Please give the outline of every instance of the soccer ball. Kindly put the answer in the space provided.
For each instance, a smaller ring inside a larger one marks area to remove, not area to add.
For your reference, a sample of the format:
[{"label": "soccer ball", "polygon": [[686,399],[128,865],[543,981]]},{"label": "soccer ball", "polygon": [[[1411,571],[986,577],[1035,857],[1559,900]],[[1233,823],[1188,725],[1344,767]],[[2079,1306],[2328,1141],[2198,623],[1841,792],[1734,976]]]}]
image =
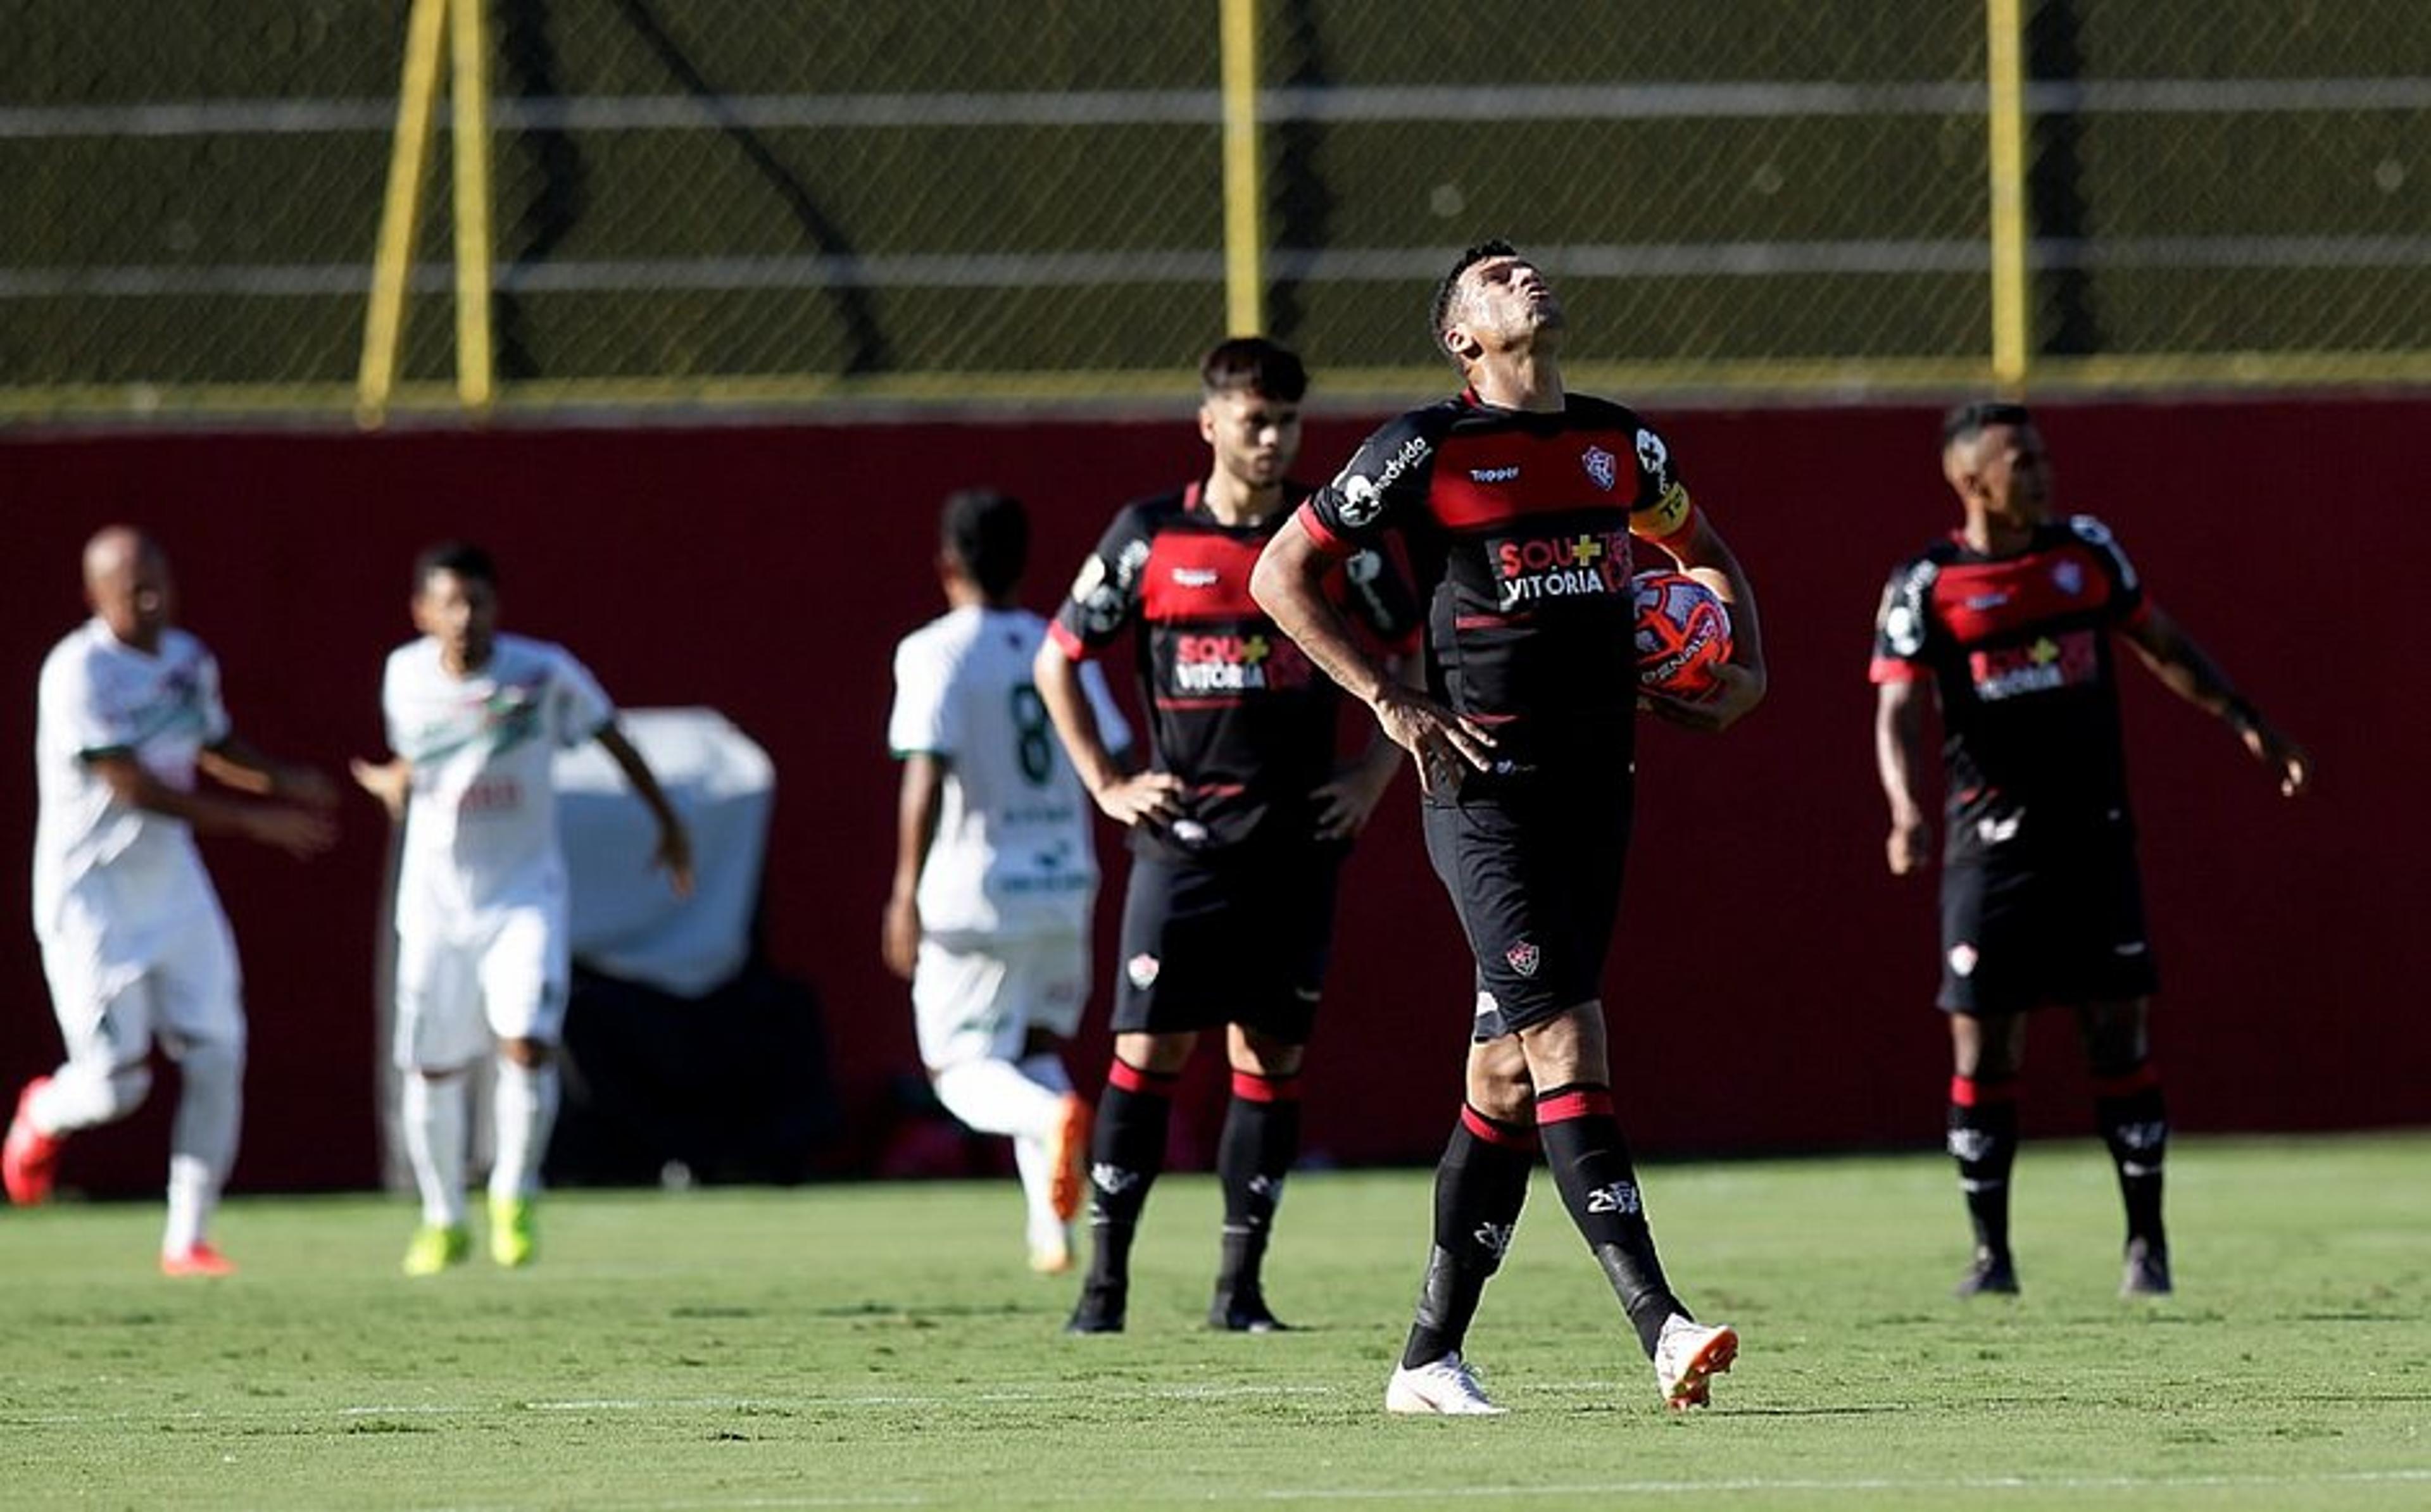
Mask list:
[{"label": "soccer ball", "polygon": [[1712,668],[1729,658],[1733,644],[1728,607],[1704,586],[1681,573],[1656,571],[1636,574],[1632,581],[1635,603],[1635,650],[1640,691],[1693,703],[1713,695],[1718,685]]}]

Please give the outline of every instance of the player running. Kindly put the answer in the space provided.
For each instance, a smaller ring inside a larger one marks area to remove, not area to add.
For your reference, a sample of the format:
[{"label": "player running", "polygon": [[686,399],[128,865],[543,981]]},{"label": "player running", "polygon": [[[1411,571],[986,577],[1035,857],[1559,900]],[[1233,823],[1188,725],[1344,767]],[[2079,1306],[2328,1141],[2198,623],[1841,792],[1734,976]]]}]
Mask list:
[{"label": "player running", "polygon": [[1962,527],[1892,573],[1878,616],[1870,677],[1879,687],[1875,739],[1879,776],[1892,814],[1886,858],[1895,876],[1927,867],[1932,836],[1923,788],[1926,687],[1935,691],[1943,729],[1946,835],[1940,893],[1942,972],[1938,1004],[1949,1014],[1953,1057],[1947,1130],[1974,1234],[1975,1254],[1957,1294],[2014,1293],[2019,1286],[2008,1234],[2010,1174],[2019,1141],[2015,1084],[2023,1065],[2028,1010],[2049,1003],[2072,1006],[2096,1082],[2096,1120],[2117,1171],[2127,1217],[2123,1296],[2166,1295],[2172,1286],[2161,1196],[2169,1126],[2159,1075],[2150,1061],[2148,1014],[2157,977],[2145,924],[2119,714],[2113,633],[2121,634],[2170,690],[2221,718],[2291,797],[2309,780],[2306,756],[2235,691],[2211,658],[2152,602],[2109,529],[2089,515],[2054,521],[2047,451],[2027,409],[2015,404],[1975,403],[1952,411],[1943,428],[1943,473],[1965,510]]},{"label": "player running", "polygon": [[[12,1203],[37,1205],[51,1196],[62,1148],[72,1133],[126,1119],[145,1100],[152,1078],[145,1060],[155,1040],[179,1069],[179,1097],[170,1137],[167,1215],[159,1265],[171,1277],[223,1275],[235,1269],[205,1234],[238,1148],[246,1038],[239,963],[230,929],[193,839],[199,833],[239,835],[305,859],[333,844],[335,787],[318,771],[277,763],[237,737],[221,700],[219,664],[197,639],[174,625],[175,590],[165,554],[144,535],[122,525],[96,533],[83,554],[84,590],[94,615],[53,648],[40,672],[36,763],[40,801],[33,871],[34,924],[68,1060],[23,1088],[0,1154],[0,1177]],[[241,792],[286,802],[244,802],[200,789],[197,772]]]},{"label": "player running", "polygon": [[[945,501],[937,572],[950,609],[897,644],[888,741],[902,763],[894,883],[883,917],[881,951],[889,969],[911,983],[919,1051],[942,1105],[972,1130],[1011,1137],[1027,1202],[1030,1268],[1057,1274],[1072,1266],[1070,1227],[1085,1180],[1089,1107],[1073,1090],[1060,1047],[1076,1031],[1090,990],[1089,931],[1098,877],[1091,830],[1093,811],[1052,731],[1031,673],[1047,623],[1016,602],[1029,547],[1028,517],[1018,501],[998,492],[964,490]],[[1131,737],[1095,666],[1086,669],[1086,690],[1103,739],[1119,753]]]},{"label": "player running", "polygon": [[[1151,1186],[1165,1162],[1172,1091],[1202,1031],[1225,1025],[1232,1088],[1217,1155],[1224,1204],[1221,1263],[1208,1319],[1212,1327],[1254,1333],[1281,1328],[1264,1295],[1263,1264],[1284,1180],[1299,1148],[1299,1076],[1318,1006],[1331,939],[1337,867],[1399,765],[1399,751],[1381,740],[1347,768],[1335,765],[1337,691],[1249,599],[1249,575],[1262,547],[1307,491],[1286,478],[1299,448],[1306,373],[1295,355],[1260,338],[1220,343],[1204,358],[1199,426],[1213,461],[1205,479],[1122,508],[1083,567],[1037,658],[1036,680],[1066,749],[1099,807],[1131,829],[1132,858],[1123,914],[1113,1061],[1098,1106],[1092,1144],[1091,1264],[1069,1332],[1117,1333],[1126,1324],[1130,1248]],[[1126,775],[1081,694],[1078,664],[1128,636],[1133,640],[1151,735],[1152,767]],[[1316,590],[1350,607],[1382,648],[1404,647],[1413,629],[1405,587],[1382,556],[1363,552],[1330,573]]]},{"label": "player running", "polygon": [[655,856],[679,897],[690,894],[694,876],[688,835],[646,763],[614,723],[614,709],[590,673],[561,646],[497,632],[496,573],[487,552],[452,541],[427,550],[415,562],[411,616],[421,637],[390,654],[380,693],[392,760],[353,763],[354,777],[404,824],[396,893],[395,1060],[402,1073],[401,1116],[407,1151],[421,1195],[423,1221],[402,1262],[407,1275],[430,1276],[470,1255],[464,1186],[468,1117],[464,1072],[494,1046],[495,1147],[488,1191],[490,1254],[499,1266],[522,1267],[535,1258],[538,1177],[560,1097],[556,1057],[570,986],[567,879],[558,830],[551,764],[555,751],[596,738],[658,821]]},{"label": "player running", "polygon": [[[1738,1348],[1733,1329],[1697,1323],[1665,1280],[1614,1105],[1601,985],[1631,830],[1635,711],[1633,541],[1651,542],[1731,606],[1736,646],[1709,703],[1660,707],[1685,724],[1718,731],[1754,707],[1766,686],[1753,591],[1727,544],[1691,503],[1660,434],[1626,407],[1566,391],[1560,368],[1564,308],[1541,272],[1503,241],[1467,250],[1437,287],[1431,329],[1467,384],[1462,395],[1406,414],[1371,435],[1343,472],[1278,532],[1255,573],[1257,602],[1419,762],[1428,850],[1474,953],[1476,997],[1465,1104],[1436,1173],[1433,1244],[1415,1322],[1384,1399],[1393,1413],[1495,1414],[1461,1353],[1467,1328],[1516,1225],[1540,1139],[1565,1205],[1619,1298],[1670,1406],[1701,1405]],[[1400,687],[1355,641],[1317,587],[1333,561],[1392,532],[1403,535],[1430,604],[1425,693]]]}]

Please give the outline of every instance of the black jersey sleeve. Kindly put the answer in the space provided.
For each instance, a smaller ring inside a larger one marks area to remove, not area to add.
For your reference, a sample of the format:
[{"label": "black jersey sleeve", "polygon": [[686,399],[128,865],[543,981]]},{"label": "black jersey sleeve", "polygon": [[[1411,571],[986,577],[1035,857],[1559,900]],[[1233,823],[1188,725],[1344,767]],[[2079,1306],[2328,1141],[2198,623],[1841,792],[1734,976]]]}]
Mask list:
[{"label": "black jersey sleeve", "polygon": [[1143,508],[1132,505],[1117,514],[1093,552],[1084,559],[1053,623],[1053,637],[1069,651],[1092,655],[1113,642],[1134,620],[1140,608],[1143,572],[1150,553],[1151,538]]},{"label": "black jersey sleeve", "polygon": [[1387,532],[1424,517],[1436,449],[1454,414],[1449,406],[1438,406],[1406,413],[1370,434],[1339,474],[1302,507],[1301,518],[1320,544],[1338,553],[1374,545]]},{"label": "black jersey sleeve", "polygon": [[1926,658],[1936,566],[1929,558],[1920,558],[1903,563],[1890,574],[1878,606],[1869,680],[1878,683],[1913,681],[1927,674]]},{"label": "black jersey sleeve", "polygon": [[1633,535],[1664,546],[1685,540],[1695,528],[1697,514],[1685,482],[1681,479],[1668,441],[1658,431],[1641,420],[1635,421],[1635,449],[1639,487],[1631,504],[1630,530]]},{"label": "black jersey sleeve", "polygon": [[1388,550],[1373,546],[1357,549],[1340,564],[1341,598],[1354,623],[1363,628],[1379,647],[1395,655],[1406,655],[1416,649],[1420,618],[1414,591]]},{"label": "black jersey sleeve", "polygon": [[2076,538],[2090,549],[2110,582],[2110,590],[2104,607],[2105,619],[2112,624],[2130,623],[2141,616],[2145,607],[2144,589],[2140,578],[2117,540],[2102,521],[2088,514],[2071,516],[2068,525]]}]

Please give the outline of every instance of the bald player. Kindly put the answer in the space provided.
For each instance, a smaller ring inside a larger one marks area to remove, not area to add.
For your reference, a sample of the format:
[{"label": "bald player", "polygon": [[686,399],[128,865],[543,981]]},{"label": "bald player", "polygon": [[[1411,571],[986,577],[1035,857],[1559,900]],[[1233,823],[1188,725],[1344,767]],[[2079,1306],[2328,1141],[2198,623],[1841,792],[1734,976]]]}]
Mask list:
[{"label": "bald player", "polygon": [[[246,1032],[233,937],[193,840],[197,833],[239,836],[308,859],[333,843],[335,787],[320,772],[274,761],[236,736],[221,700],[218,663],[197,639],[174,625],[175,591],[166,555],[142,532],[116,525],[94,535],[83,554],[84,588],[93,616],[52,649],[39,677],[37,750],[39,810],[33,871],[34,924],[67,1057],[58,1070],[25,1086],[0,1153],[0,1177],[12,1203],[35,1205],[49,1197],[67,1137],[131,1115],[149,1091],[148,1054],[155,1043],[180,1068],[180,1097],[172,1128],[161,1271],[172,1276],[220,1275],[234,1269],[206,1238],[206,1228],[238,1146]],[[236,796],[201,788],[196,773],[207,773]]]}]

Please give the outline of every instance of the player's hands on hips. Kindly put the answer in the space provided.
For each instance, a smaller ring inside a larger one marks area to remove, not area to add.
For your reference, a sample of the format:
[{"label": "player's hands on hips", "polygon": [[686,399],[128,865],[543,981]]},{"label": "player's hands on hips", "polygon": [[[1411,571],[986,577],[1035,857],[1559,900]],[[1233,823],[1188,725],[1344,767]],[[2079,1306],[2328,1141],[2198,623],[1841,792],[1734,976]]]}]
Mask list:
[{"label": "player's hands on hips", "polygon": [[297,859],[309,859],[329,850],[338,837],[335,823],[327,814],[283,805],[259,805],[246,809],[244,822],[247,838],[280,850]]},{"label": "player's hands on hips", "polygon": [[1383,734],[1411,754],[1418,771],[1422,790],[1430,796],[1455,791],[1466,769],[1490,770],[1496,740],[1484,727],[1404,686],[1394,682],[1382,690],[1371,706]]},{"label": "player's hands on hips", "polygon": [[1769,683],[1765,672],[1730,662],[1720,662],[1711,669],[1716,689],[1710,695],[1694,703],[1652,695],[1640,696],[1640,706],[1648,712],[1685,727],[1707,733],[1719,733],[1753,709],[1765,696]]},{"label": "player's hands on hips", "polygon": [[1923,871],[1930,862],[1933,836],[1931,823],[1919,814],[1905,818],[1895,818],[1886,840],[1886,858],[1889,870],[1896,876],[1906,876]]},{"label": "player's hands on hips", "polygon": [[2276,776],[2283,795],[2292,797],[2300,795],[2309,787],[2309,758],[2303,749],[2267,722],[2255,721],[2238,728],[2239,739],[2252,755]]},{"label": "player's hands on hips", "polygon": [[680,822],[662,825],[659,840],[651,860],[652,866],[666,872],[672,892],[679,899],[690,897],[695,889],[696,875],[692,847],[687,829]]},{"label": "player's hands on hips", "polygon": [[891,893],[882,916],[880,947],[882,959],[889,972],[898,978],[909,982],[914,976],[921,927],[921,922],[915,895],[908,890]]},{"label": "player's hands on hips", "polygon": [[1165,825],[1182,817],[1182,781],[1168,772],[1143,771],[1112,780],[1093,790],[1092,796],[1105,815],[1127,827],[1142,824]]}]

